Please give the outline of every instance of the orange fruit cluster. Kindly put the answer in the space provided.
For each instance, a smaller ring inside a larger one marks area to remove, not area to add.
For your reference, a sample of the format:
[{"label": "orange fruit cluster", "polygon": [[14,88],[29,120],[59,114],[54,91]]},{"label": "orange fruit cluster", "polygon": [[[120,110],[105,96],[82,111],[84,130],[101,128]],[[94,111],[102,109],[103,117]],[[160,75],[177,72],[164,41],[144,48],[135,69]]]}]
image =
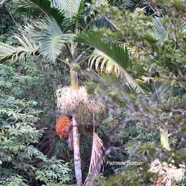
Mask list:
[{"label": "orange fruit cluster", "polygon": [[57,135],[61,138],[66,138],[68,137],[68,133],[70,122],[70,118],[66,115],[61,115],[60,117],[56,118],[56,131]]}]

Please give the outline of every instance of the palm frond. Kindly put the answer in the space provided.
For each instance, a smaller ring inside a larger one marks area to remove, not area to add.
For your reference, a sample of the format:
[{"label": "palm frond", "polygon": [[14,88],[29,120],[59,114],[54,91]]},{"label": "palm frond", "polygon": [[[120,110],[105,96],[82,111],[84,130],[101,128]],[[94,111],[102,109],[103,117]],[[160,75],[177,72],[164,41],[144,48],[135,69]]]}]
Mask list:
[{"label": "palm frond", "polygon": [[135,4],[136,3],[131,0],[123,0],[123,5],[127,8],[129,8],[135,5]]},{"label": "palm frond", "polygon": [[81,33],[76,36],[75,41],[83,43],[91,46],[99,50],[104,53],[122,68],[126,69],[129,65],[129,58],[128,51],[127,47],[124,47],[120,45],[112,43],[107,43],[101,40],[101,38],[98,33],[97,33],[93,31],[91,32],[87,32]]},{"label": "palm frond", "polygon": [[186,30],[186,22],[184,21],[182,21],[181,28],[182,30]]},{"label": "palm frond", "polygon": [[62,0],[64,1],[58,0],[51,0],[51,6],[56,8],[60,10],[63,10],[65,12],[65,16],[71,20],[72,20],[72,17],[79,14],[81,12],[83,3],[84,3],[84,0]]},{"label": "palm frond", "polygon": [[153,90],[154,88],[153,95],[151,98],[151,99],[154,103],[157,102],[161,103],[165,101],[166,100],[167,100],[173,96],[173,87],[175,83],[176,82],[171,82],[167,80],[163,80],[159,79],[161,80],[156,80],[153,84]]},{"label": "palm frond", "polygon": [[[154,27],[151,29],[153,30],[151,30],[154,35],[155,35],[157,39],[161,41],[162,40],[167,38],[168,36],[165,26],[163,25],[162,18],[160,17],[154,17],[153,20]],[[181,21],[181,22],[180,26],[179,26],[181,30],[185,30],[186,28],[186,23],[185,21]]]},{"label": "palm frond", "polygon": [[7,58],[12,58],[12,55],[16,53],[17,52],[17,48],[4,43],[0,42],[0,58],[1,62],[3,60],[9,59]]},{"label": "palm frond", "polygon": [[104,148],[102,140],[100,139],[98,135],[94,132],[93,131],[93,135],[92,150],[90,163],[88,176],[86,180],[85,181],[84,185],[87,186],[92,186],[94,185],[93,182],[96,176],[100,173],[102,164],[103,164],[103,160]]},{"label": "palm frond", "polygon": [[18,41],[20,45],[18,47],[14,47],[4,43],[0,43],[0,58],[1,62],[3,60],[9,59],[14,60],[21,60],[33,55],[35,55],[38,50],[38,45],[31,39],[22,34],[23,35],[18,35],[14,36]]},{"label": "palm frond", "polygon": [[1,49],[0,53],[1,58],[10,58],[10,56],[17,59],[23,59],[23,58],[28,56],[29,55],[34,55],[36,51],[46,59],[50,61],[55,62],[58,56],[60,55],[65,44],[66,43],[72,42],[74,35],[72,34],[64,34],[58,24],[54,19],[55,18],[47,17],[41,20],[30,25],[25,26],[21,32],[22,33],[24,33],[20,35],[16,35],[15,37],[18,41],[20,45],[18,47],[14,47],[6,45],[1,43]]},{"label": "palm frond", "polygon": [[88,63],[90,68],[95,68],[96,72],[97,71],[101,70],[102,72],[111,73],[113,72],[116,76],[121,78],[131,90],[135,91],[139,93],[145,92],[143,90],[133,78],[128,74],[126,70],[117,64],[114,60],[104,53],[96,49],[95,49],[89,59],[89,63]]},{"label": "palm frond", "polygon": [[59,25],[64,24],[65,18],[64,13],[63,11],[58,9],[55,7],[51,7],[51,1],[49,0],[14,0],[16,4],[17,10],[23,10],[28,11],[29,9],[32,10],[38,10],[42,12],[46,15],[50,17],[53,17]]},{"label": "palm frond", "polygon": [[3,6],[6,1],[9,1],[7,0],[0,0],[0,6]]},{"label": "palm frond", "polygon": [[106,72],[106,73],[110,73],[114,72],[117,76],[122,76],[122,72],[121,68],[114,60],[104,53],[97,49],[95,49],[89,59],[89,63],[88,64],[90,68],[94,68],[94,66],[96,71],[100,70]]},{"label": "palm frond", "polygon": [[99,36],[96,32],[92,32],[88,33],[84,33],[78,34],[75,40],[82,43],[87,44],[95,48],[96,48],[93,52],[89,60],[89,64],[90,68],[95,67],[96,70],[100,69],[101,71],[105,71],[108,73],[114,72],[116,75],[121,77],[127,85],[129,87],[137,92],[141,93],[144,92],[135,80],[127,73],[126,68],[128,68],[130,64],[129,61],[128,49],[127,48],[117,44],[103,42]]},{"label": "palm frond", "polygon": [[78,31],[79,29],[83,30],[86,26],[86,25],[83,13],[84,11],[85,4],[85,0],[81,0],[80,5],[79,3],[79,8],[77,12],[72,18],[72,24],[71,22],[72,28],[75,32],[76,31],[78,27]]},{"label": "palm frond", "polygon": [[56,9],[62,10],[63,9],[63,5],[64,1],[60,0],[50,0],[51,4],[51,7],[58,8]]},{"label": "palm frond", "polygon": [[53,62],[55,62],[56,58],[61,54],[64,43],[68,43],[71,42],[74,36],[73,34],[64,34],[58,24],[53,18],[48,17],[40,21],[35,24],[35,28],[38,32],[38,36],[36,36],[36,40],[40,43],[39,51],[42,56],[47,59]]},{"label": "palm frond", "polygon": [[153,19],[153,23],[154,25],[151,31],[152,31],[152,32],[159,41],[166,39],[168,37],[166,33],[166,30],[162,22],[162,18],[158,17],[154,17]]},{"label": "palm frond", "polygon": [[109,4],[113,6],[119,6],[117,7],[121,6],[125,5],[123,6],[128,7],[132,4],[131,0],[108,0]]}]

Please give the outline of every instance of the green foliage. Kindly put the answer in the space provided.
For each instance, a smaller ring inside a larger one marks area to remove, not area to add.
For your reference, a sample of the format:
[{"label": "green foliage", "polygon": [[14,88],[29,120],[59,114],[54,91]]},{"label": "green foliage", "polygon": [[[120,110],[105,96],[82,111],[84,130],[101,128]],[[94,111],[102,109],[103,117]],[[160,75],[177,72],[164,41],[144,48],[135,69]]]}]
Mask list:
[{"label": "green foliage", "polygon": [[28,185],[24,183],[25,180],[20,176],[10,176],[12,177],[5,179],[7,180],[0,180],[0,184],[8,186],[26,186]]},{"label": "green foliage", "polygon": [[182,186],[186,185],[186,174],[185,174],[183,179],[181,183],[180,182],[180,186]]},{"label": "green foliage", "polygon": [[[69,174],[70,170],[68,164],[69,163],[64,163],[64,162],[60,160],[55,160],[57,159],[53,158],[46,162],[47,163],[35,172],[36,176],[36,179],[44,182],[47,186],[58,185],[63,184],[69,182]],[[57,179],[57,183],[56,181]]]},{"label": "green foliage", "polygon": [[[21,84],[23,78],[28,78],[15,73],[12,67],[1,64],[1,74],[0,79],[1,85],[0,108],[0,158],[1,162],[0,169],[0,179],[2,184],[9,185],[15,184],[20,185],[25,185],[33,179],[37,182],[37,180],[46,184],[53,178],[52,182],[57,183],[59,179],[63,183],[67,183],[70,179],[69,174],[70,170],[67,164],[54,158],[49,159],[34,147],[33,144],[37,142],[41,136],[43,130],[38,130],[34,125],[39,119],[40,110],[36,109],[38,106],[37,102],[31,100],[19,99],[17,98],[24,94],[21,92],[16,92],[22,87],[14,87],[14,81]],[[44,175],[45,179],[41,176]]]},{"label": "green foliage", "polygon": [[[112,42],[114,37],[114,42],[123,43],[126,45],[131,53],[130,58],[132,62],[132,69],[131,73],[135,75],[135,77],[139,77],[143,75],[152,76],[155,74],[163,74],[170,75],[170,71],[172,73],[171,77],[174,78],[174,76],[181,76],[184,82],[185,66],[185,61],[184,63],[185,55],[185,30],[183,25],[183,21],[181,15],[183,14],[182,10],[175,8],[175,3],[174,5],[173,6],[171,2],[161,5],[161,3],[153,5],[157,8],[156,12],[162,12],[162,18],[156,17],[146,16],[145,9],[138,8],[133,12],[128,11],[124,10],[120,10],[116,7],[109,6],[105,8],[103,7],[96,7],[97,10],[103,13],[100,15],[105,18],[111,24],[111,28],[94,29],[95,31],[100,33],[102,40],[108,41]],[[162,5],[166,10],[167,14],[163,14]],[[181,6],[185,7],[184,2]],[[173,15],[170,15],[169,12],[172,12]]]},{"label": "green foliage", "polygon": [[[36,56],[40,55],[44,58],[54,63],[61,53],[67,53],[69,58],[72,58],[74,63],[76,57],[74,53],[76,46],[73,46],[72,40],[74,36],[80,29],[79,21],[83,20],[82,19],[83,8],[85,5],[84,0],[76,1],[62,1],[64,2],[56,1],[51,1],[47,0],[43,2],[36,0],[28,0],[24,1],[20,0],[16,0],[15,3],[16,8],[20,9],[24,9],[28,11],[29,9],[33,10],[35,9],[39,12],[44,14],[40,20],[35,20],[31,23],[22,28],[20,33],[15,36],[19,43],[16,47],[9,45],[5,43],[0,43],[0,59],[3,60],[9,59],[14,60],[22,60],[31,56]],[[62,61],[67,64],[64,59],[60,61]],[[27,37],[24,37],[26,33]]]},{"label": "green foliage", "polygon": [[[185,109],[186,102],[185,89],[185,78],[186,70],[185,65],[186,51],[185,10],[185,1],[160,0],[154,1],[137,0],[115,1],[99,1],[94,4],[85,4],[85,1],[33,0],[16,0],[14,5],[20,10],[30,11],[35,10],[34,21],[21,29],[21,34],[15,34],[15,39],[7,39],[6,35],[1,36],[1,41],[6,42],[0,44],[0,58],[5,60],[14,58],[14,62],[9,65],[0,64],[0,184],[5,185],[61,185],[70,182],[70,173],[69,164],[54,158],[55,154],[59,158],[64,157],[68,162],[72,155],[67,149],[67,144],[52,135],[47,139],[47,130],[39,144],[50,158],[45,155],[35,147],[44,131],[37,124],[41,113],[40,109],[45,111],[55,107],[54,94],[56,87],[67,83],[69,79],[66,68],[61,67],[61,61],[69,65],[69,61],[75,63],[89,60],[90,67],[99,70],[109,72],[109,75],[102,74],[101,76],[89,73],[83,80],[89,79],[88,86],[89,92],[95,93],[105,104],[106,108],[105,115],[99,118],[97,130],[105,145],[106,160],[111,161],[141,162],[142,165],[126,167],[105,165],[106,169],[103,173],[103,177],[97,179],[95,185],[150,185],[157,179],[157,175],[152,175],[148,170],[152,161],[157,158],[163,162],[171,163],[177,166],[186,162],[185,143],[186,136],[185,125],[186,120]],[[81,150],[83,159],[84,176],[87,172],[90,155],[90,141],[81,134],[82,144]],[[166,128],[169,132],[170,152],[160,146],[159,134],[159,128]],[[74,35],[84,29],[92,29],[94,23],[93,19],[97,21],[101,20],[107,27],[95,28],[90,32],[82,32],[74,40],[90,46],[93,48],[86,48],[82,45],[73,43]],[[50,121],[46,117],[43,126],[53,129],[54,120]],[[3,35],[7,30],[5,20],[0,28]],[[113,75],[113,71],[119,76],[119,80]],[[185,178],[180,184],[185,186]],[[54,66],[48,63],[50,61],[55,62]],[[46,60],[41,59],[42,55]],[[121,74],[125,75],[121,79]]]},{"label": "green foliage", "polygon": [[[151,86],[156,88],[156,90],[153,89],[146,94],[132,94],[126,91],[126,87],[115,81],[110,78],[103,81],[99,76],[89,74],[88,76],[92,83],[87,86],[102,98],[109,111],[109,118],[106,119],[100,127],[101,133],[104,132],[103,139],[105,142],[107,156],[106,161],[115,162],[141,162],[141,165],[128,167],[128,168],[120,166],[111,166],[107,165],[104,172],[106,176],[112,173],[116,174],[111,177],[105,182],[98,182],[99,184],[108,185],[119,184],[123,185],[130,184],[128,185],[139,184],[149,185],[155,177],[152,177],[148,171],[150,164],[156,158],[166,162],[174,162],[176,167],[185,162],[185,140],[185,129],[184,125],[186,117],[185,116],[185,92],[182,96],[175,94],[171,94],[171,89],[176,90],[176,86],[172,86],[171,88],[169,84],[165,83],[162,85],[159,81],[160,87],[157,82],[152,82]],[[169,139],[171,150],[167,151],[160,146],[159,133],[159,128],[163,127],[166,127],[171,135]]]},{"label": "green foliage", "polygon": [[95,70],[99,70],[99,68],[101,72],[103,71],[108,73],[112,73],[116,74],[116,76],[120,77],[124,82],[134,90],[138,92],[143,92],[143,91],[136,81],[128,74],[126,69],[129,68],[130,64],[128,50],[126,46],[123,46],[115,43],[102,40],[101,35],[98,33],[94,31],[87,33],[83,33],[78,34],[75,40],[82,43],[87,44],[95,48],[96,48],[91,55],[89,59],[89,65],[91,69],[94,65],[95,66]]},{"label": "green foliage", "polygon": [[0,43],[0,47],[1,51],[0,56],[1,60],[9,59],[10,58],[12,60],[24,60],[24,59],[29,57],[33,55],[37,52],[38,48],[38,47],[29,37],[29,39],[24,35],[20,35],[22,36],[15,36],[16,40],[17,39],[21,46],[19,47],[14,47],[4,43]]},{"label": "green foliage", "polygon": [[54,92],[59,84],[66,84],[69,80],[68,76],[64,78],[61,76],[63,76],[68,72],[66,67],[61,67],[59,63],[55,66],[53,66],[49,64],[42,64],[42,61],[38,61],[37,63],[30,61],[30,63],[18,63],[14,64],[14,67],[7,65],[0,64],[0,72],[1,76],[0,79],[0,83],[4,86],[0,91],[3,91],[6,95],[6,93],[9,94],[10,92],[17,98],[23,98],[23,97],[29,100],[32,99],[36,100],[38,102],[38,106],[44,110],[48,110],[51,106],[50,111],[54,106]]},{"label": "green foliage", "polygon": [[[129,66],[129,62],[128,51],[126,47],[123,47],[119,45],[117,45],[113,43],[105,43],[104,41],[102,42],[100,35],[95,32],[92,32],[88,33],[82,33],[77,36],[75,40],[85,44],[88,44],[93,47],[99,50],[104,53],[109,57],[124,69]],[[105,61],[109,60],[110,59],[105,59]],[[103,61],[103,65],[105,64]],[[97,56],[94,57],[97,58]]]}]

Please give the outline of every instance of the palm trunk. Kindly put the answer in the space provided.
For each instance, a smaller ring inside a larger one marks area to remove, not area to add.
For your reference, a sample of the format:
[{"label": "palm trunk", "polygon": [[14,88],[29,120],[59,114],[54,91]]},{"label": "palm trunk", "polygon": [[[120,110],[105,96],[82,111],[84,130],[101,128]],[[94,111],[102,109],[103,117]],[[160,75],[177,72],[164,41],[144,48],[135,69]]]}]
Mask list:
[{"label": "palm trunk", "polygon": [[[82,185],[82,175],[81,162],[79,142],[79,136],[77,123],[75,118],[73,115],[72,122],[72,127],[73,141],[74,157],[74,164],[76,180],[78,186]],[[78,76],[76,71],[72,68],[70,70],[70,76],[72,90],[73,89],[76,91],[78,88]]]},{"label": "palm trunk", "polygon": [[75,171],[76,181],[78,186],[82,185],[82,176],[81,161],[80,153],[79,142],[78,128],[76,120],[74,116],[73,116],[72,120],[73,132],[73,141],[74,157],[74,163]]},{"label": "palm trunk", "polygon": [[70,70],[70,81],[72,89],[77,90],[79,86],[78,83],[78,75],[76,71],[72,68]]}]

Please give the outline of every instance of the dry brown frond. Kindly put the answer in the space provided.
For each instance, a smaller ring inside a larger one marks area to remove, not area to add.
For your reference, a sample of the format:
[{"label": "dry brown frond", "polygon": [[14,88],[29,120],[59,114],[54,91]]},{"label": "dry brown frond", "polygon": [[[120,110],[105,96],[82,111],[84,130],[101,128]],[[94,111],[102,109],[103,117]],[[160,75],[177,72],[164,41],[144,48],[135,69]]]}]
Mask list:
[{"label": "dry brown frond", "polygon": [[100,173],[101,167],[103,163],[103,159],[104,149],[103,143],[101,139],[99,137],[94,131],[93,133],[93,137],[92,148],[91,159],[89,169],[89,173],[87,179],[85,181],[84,185],[87,186],[93,186],[93,182],[96,176]]}]

